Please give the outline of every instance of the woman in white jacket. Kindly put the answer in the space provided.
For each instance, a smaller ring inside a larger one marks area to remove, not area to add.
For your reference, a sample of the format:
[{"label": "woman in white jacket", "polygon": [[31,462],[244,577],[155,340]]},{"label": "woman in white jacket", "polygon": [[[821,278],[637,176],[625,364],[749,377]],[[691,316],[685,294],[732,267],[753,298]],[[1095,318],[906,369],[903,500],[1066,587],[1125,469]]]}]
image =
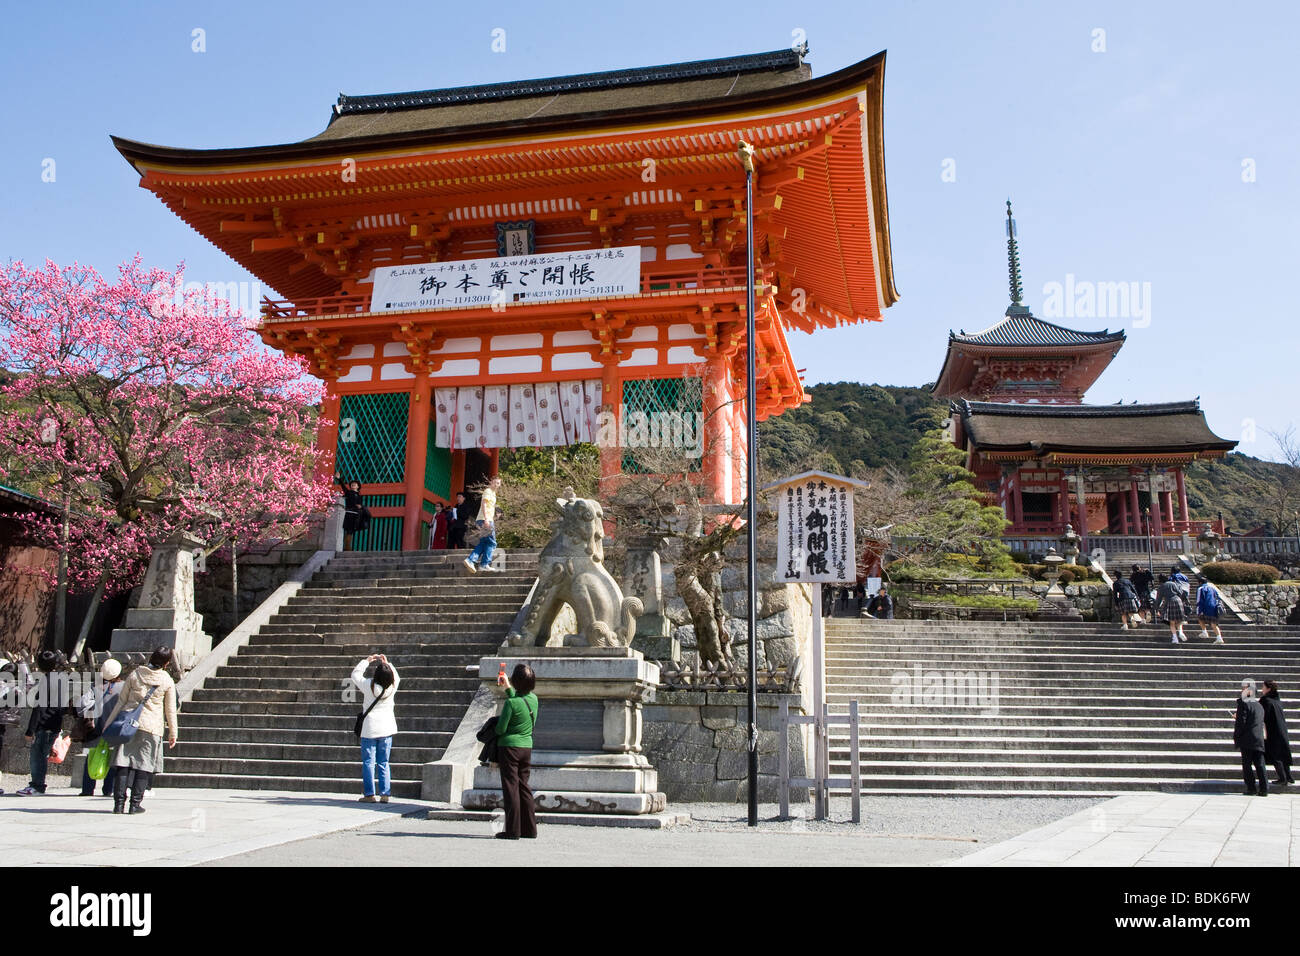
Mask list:
[{"label": "woman in white jacket", "polygon": [[[394,700],[400,680],[396,670],[382,654],[369,656],[358,663],[351,674],[351,681],[363,692],[363,720],[361,736],[363,787],[364,794],[359,802],[389,802],[390,790],[390,759],[392,740],[397,731],[394,709]],[[373,662],[377,662],[372,676],[368,680],[363,674]],[[378,786],[376,789],[376,769],[378,773]]]}]

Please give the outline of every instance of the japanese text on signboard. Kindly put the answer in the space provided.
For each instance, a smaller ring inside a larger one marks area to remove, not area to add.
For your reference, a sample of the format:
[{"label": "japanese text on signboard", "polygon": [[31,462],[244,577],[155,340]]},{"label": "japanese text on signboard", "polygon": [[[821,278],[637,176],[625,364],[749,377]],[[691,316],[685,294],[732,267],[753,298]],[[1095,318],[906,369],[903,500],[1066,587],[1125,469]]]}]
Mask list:
[{"label": "japanese text on signboard", "polygon": [[536,302],[640,293],[640,246],[624,247],[396,266],[376,269],[370,307],[372,312],[482,306],[523,301]]},{"label": "japanese text on signboard", "polygon": [[853,499],[851,487],[818,478],[782,486],[778,493],[778,557],[775,579],[784,583],[818,582],[843,584],[856,582],[857,574],[854,544]]}]

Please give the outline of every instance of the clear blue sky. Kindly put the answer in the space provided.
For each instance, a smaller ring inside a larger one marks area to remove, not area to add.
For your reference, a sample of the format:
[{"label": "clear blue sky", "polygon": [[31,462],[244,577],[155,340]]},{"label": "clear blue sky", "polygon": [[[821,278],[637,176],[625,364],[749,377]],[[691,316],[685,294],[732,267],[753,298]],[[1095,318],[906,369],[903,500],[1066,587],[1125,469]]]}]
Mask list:
[{"label": "clear blue sky", "polygon": [[[1200,395],[1214,430],[1241,439],[1248,419],[1258,430],[1239,450],[1264,457],[1276,455],[1266,431],[1300,421],[1296,399],[1300,176],[1296,41],[1300,20],[1296,3],[970,2],[918,0],[721,4],[669,1],[600,3],[233,2],[8,6],[0,39],[6,134],[0,157],[0,258],[77,260],[107,271],[139,250],[149,264],[187,263],[191,280],[228,282],[250,278],[139,187],[136,175],[111,147],[109,133],[172,146],[218,147],[288,142],[322,130],[336,95],[400,91],[675,62],[783,48],[804,30],[815,75],[825,74],[886,49],[886,160],[895,269],[902,298],[881,323],[791,338],[808,383],[847,380],[918,386],[937,376],[949,329],[979,330],[1000,318],[1007,303],[1003,202],[1013,198],[1021,241],[1027,305],[1044,316],[1047,283],[1136,283],[1150,315],[1064,317],[1075,328],[1126,327],[1130,341],[1088,396],[1091,402],[1180,400]],[[506,29],[506,52],[491,52],[491,30]],[[193,29],[205,30],[206,53],[192,52]],[[54,183],[41,181],[46,158],[56,161]],[[1253,162],[1254,182],[1243,182],[1243,161]]]}]

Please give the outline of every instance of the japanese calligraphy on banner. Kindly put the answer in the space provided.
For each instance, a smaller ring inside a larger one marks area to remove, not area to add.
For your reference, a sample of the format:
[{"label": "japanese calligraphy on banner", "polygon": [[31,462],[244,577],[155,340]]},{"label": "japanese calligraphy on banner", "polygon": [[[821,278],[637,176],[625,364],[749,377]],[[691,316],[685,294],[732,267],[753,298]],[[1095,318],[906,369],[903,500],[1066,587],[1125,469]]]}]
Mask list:
[{"label": "japanese calligraphy on banner", "polygon": [[777,483],[764,490],[775,491],[778,514],[778,553],[774,579],[780,583],[826,583],[851,584],[857,582],[856,551],[852,493],[861,483],[848,478],[817,472],[810,472]]},{"label": "japanese calligraphy on banner", "polygon": [[375,312],[492,306],[499,303],[553,301],[600,296],[631,295],[640,293],[640,246],[623,247],[384,267],[375,269],[370,311]]}]

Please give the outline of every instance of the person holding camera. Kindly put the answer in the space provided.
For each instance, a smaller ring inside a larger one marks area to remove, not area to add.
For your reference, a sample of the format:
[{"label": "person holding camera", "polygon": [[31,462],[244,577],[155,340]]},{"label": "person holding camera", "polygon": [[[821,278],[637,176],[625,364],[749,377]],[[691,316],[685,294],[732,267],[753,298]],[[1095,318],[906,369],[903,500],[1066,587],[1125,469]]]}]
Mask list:
[{"label": "person holding camera", "polygon": [[498,676],[498,686],[505,688],[506,697],[497,724],[498,759],[505,815],[505,827],[495,838],[502,839],[536,838],[537,832],[534,798],[529,783],[533,742],[532,735],[538,712],[538,701],[534,691],[536,680],[533,670],[527,664],[519,663],[508,680],[503,670]]},{"label": "person holding camera", "polygon": [[[360,740],[362,760],[363,803],[389,802],[391,787],[390,759],[393,738],[397,732],[395,713],[395,697],[400,681],[396,668],[381,654],[372,654],[358,663],[351,674],[351,681],[363,694],[363,713]],[[374,669],[370,679],[365,678],[365,672],[373,663]]]}]

